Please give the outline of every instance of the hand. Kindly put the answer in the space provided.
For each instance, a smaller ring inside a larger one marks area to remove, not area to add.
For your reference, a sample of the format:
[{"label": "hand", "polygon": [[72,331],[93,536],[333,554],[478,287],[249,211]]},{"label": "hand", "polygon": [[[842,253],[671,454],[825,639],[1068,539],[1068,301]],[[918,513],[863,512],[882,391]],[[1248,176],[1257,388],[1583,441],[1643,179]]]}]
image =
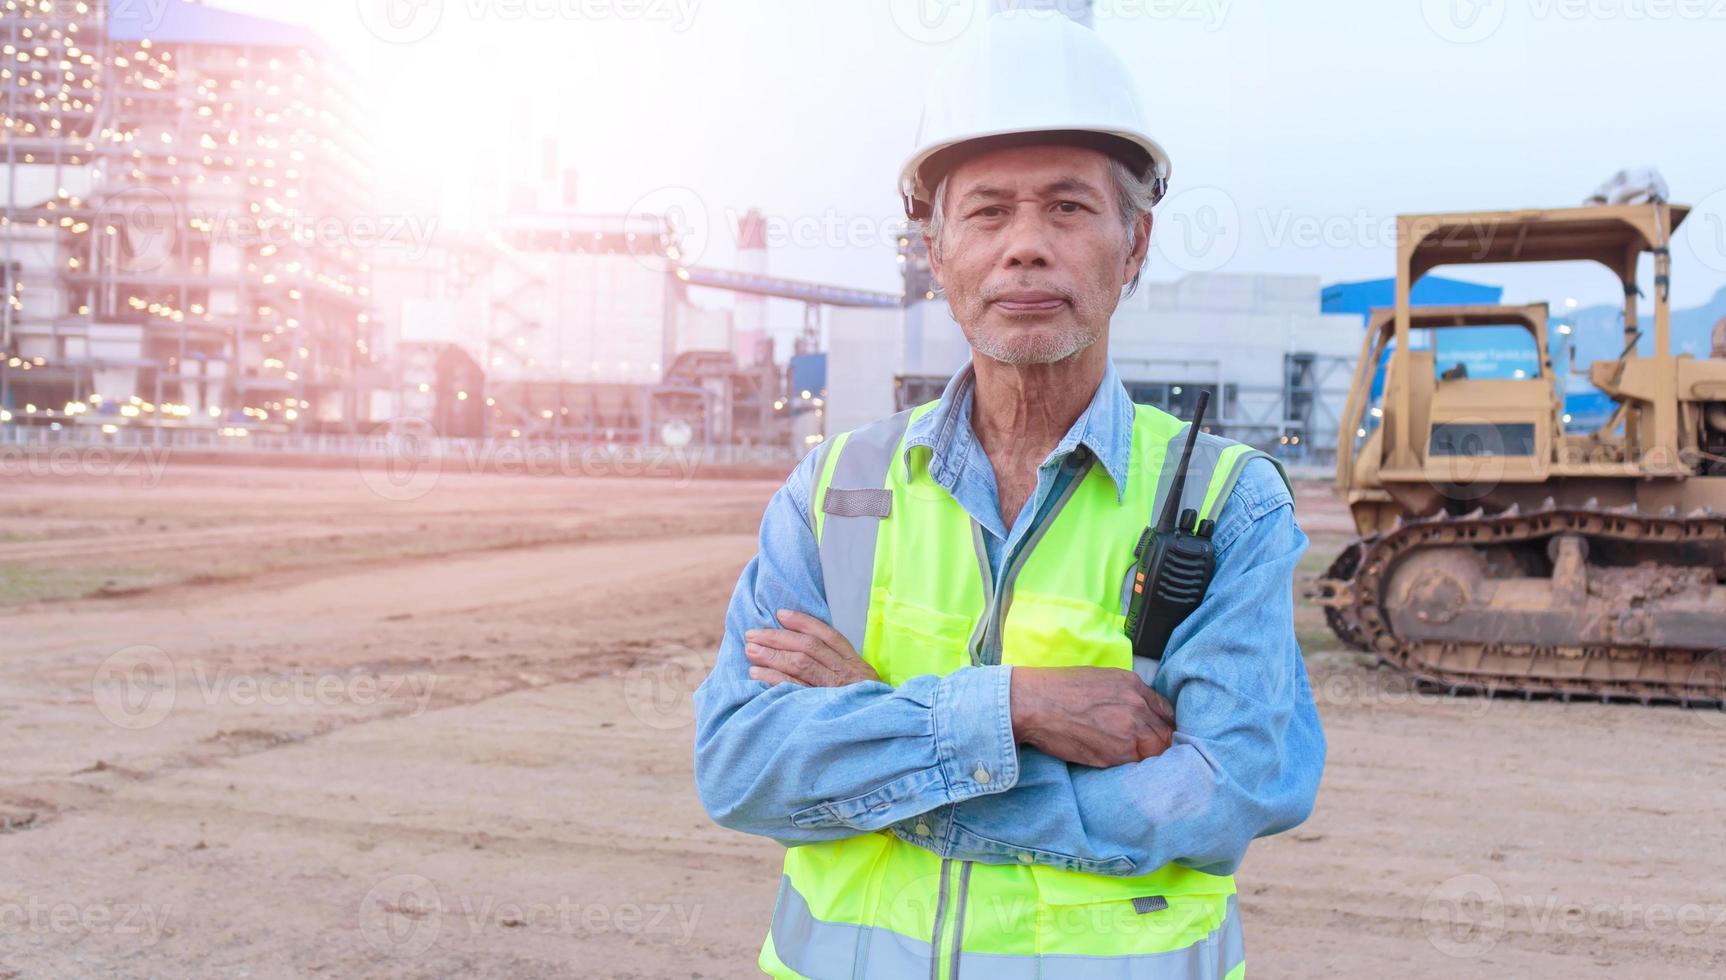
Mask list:
[{"label": "hand", "polygon": [[1175,718],[1172,705],[1129,670],[1095,667],[1037,668],[1013,667],[1011,687],[1011,718],[1016,739],[1064,761],[1100,768],[1135,763],[1164,752],[1171,744]]},{"label": "hand", "polygon": [[843,635],[813,616],[789,610],[778,610],[777,619],[786,629],[756,629],[745,632],[745,655],[752,665],[748,672],[750,678],[770,684],[788,682],[817,687],[839,687],[854,683],[879,679],[874,669],[858,655]]}]

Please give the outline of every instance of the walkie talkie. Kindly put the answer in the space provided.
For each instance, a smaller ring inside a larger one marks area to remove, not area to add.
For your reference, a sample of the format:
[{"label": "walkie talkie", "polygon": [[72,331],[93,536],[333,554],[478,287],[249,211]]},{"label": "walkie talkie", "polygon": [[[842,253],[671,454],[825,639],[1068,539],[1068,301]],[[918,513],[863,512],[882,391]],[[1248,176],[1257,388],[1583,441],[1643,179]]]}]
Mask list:
[{"label": "walkie talkie", "polygon": [[1174,628],[1201,603],[1214,572],[1215,556],[1211,536],[1215,523],[1208,520],[1195,527],[1197,511],[1180,509],[1181,497],[1196,439],[1208,405],[1210,391],[1201,391],[1168,497],[1156,524],[1145,528],[1135,548],[1134,583],[1123,632],[1131,639],[1134,655],[1160,660]]}]

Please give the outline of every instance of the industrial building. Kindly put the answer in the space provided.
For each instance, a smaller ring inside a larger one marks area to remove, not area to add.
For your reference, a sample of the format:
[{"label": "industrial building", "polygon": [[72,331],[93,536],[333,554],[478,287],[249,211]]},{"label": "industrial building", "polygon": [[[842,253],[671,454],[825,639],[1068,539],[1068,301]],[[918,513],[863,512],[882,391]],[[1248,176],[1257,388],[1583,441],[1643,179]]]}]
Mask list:
[{"label": "industrial building", "polygon": [[[935,396],[970,352],[933,283],[918,235],[899,238],[903,291],[888,294],[772,276],[765,218],[753,210],[736,222],[736,268],[695,265],[675,213],[596,214],[579,206],[577,170],[560,160],[556,140],[520,136],[489,151],[497,172],[481,175],[471,224],[450,230],[431,220],[413,236],[357,228],[358,216],[378,214],[353,82],[313,34],[288,25],[180,0],[170,0],[145,37],[138,18],[108,17],[106,4],[3,5],[6,184],[0,239],[9,302],[0,311],[0,421],[10,430],[94,437],[143,424],[159,439],[189,430],[265,446],[277,435],[412,430],[445,438],[534,440],[623,446],[684,445],[743,447],[782,459],[866,420]],[[1201,387],[1214,391],[1211,429],[1300,461],[1328,459],[1360,334],[1358,316],[1324,313],[1315,277],[1205,274],[1142,285],[1116,313],[1110,349],[1133,398],[1187,416]],[[1068,16],[1088,20],[1089,3],[1061,3]]]},{"label": "industrial building", "polygon": [[0,252],[8,301],[0,315],[0,405],[20,422],[223,426],[241,434],[256,424],[301,431],[353,425],[371,360],[367,261],[345,232],[344,216],[367,213],[369,169],[354,135],[361,131],[348,77],[313,36],[284,25],[185,2],[167,5],[146,35],[141,17],[108,17],[106,3],[6,4],[0,11],[6,178]]}]

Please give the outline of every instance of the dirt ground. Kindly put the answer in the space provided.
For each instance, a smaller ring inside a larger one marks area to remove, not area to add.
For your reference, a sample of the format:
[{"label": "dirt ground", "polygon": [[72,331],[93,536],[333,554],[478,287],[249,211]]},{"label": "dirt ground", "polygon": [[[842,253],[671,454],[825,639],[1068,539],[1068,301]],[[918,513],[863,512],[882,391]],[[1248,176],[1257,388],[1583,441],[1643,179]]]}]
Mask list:
[{"label": "dirt ground", "polygon": [[[750,975],[778,878],[779,847],[711,826],[692,790],[690,693],[710,662],[725,605],[774,482],[444,473],[408,487],[356,469],[296,470],[113,459],[60,470],[9,463],[0,491],[0,977],[502,976],[723,977]],[[1330,743],[1329,762],[1315,815],[1300,829],[1254,845],[1239,874],[1250,962],[1259,977],[1717,977],[1726,973],[1726,714],[1668,708],[1447,698],[1411,690],[1358,656],[1337,652],[1314,609],[1297,617]],[[1299,513],[1314,542],[1305,574],[1322,570],[1348,530],[1343,512],[1319,486],[1302,489]]]}]

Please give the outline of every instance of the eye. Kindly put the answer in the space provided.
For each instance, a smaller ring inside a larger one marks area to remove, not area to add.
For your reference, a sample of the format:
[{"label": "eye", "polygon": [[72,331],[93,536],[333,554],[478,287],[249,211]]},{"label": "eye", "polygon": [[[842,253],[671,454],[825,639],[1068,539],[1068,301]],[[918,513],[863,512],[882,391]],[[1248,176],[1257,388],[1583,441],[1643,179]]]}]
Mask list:
[{"label": "eye", "polygon": [[1076,202],[1072,201],[1061,201],[1054,206],[1063,214],[1076,214],[1084,210],[1083,206]]},{"label": "eye", "polygon": [[997,218],[1005,215],[1006,209],[998,205],[990,205],[978,209],[972,213],[972,217],[989,218]]}]

